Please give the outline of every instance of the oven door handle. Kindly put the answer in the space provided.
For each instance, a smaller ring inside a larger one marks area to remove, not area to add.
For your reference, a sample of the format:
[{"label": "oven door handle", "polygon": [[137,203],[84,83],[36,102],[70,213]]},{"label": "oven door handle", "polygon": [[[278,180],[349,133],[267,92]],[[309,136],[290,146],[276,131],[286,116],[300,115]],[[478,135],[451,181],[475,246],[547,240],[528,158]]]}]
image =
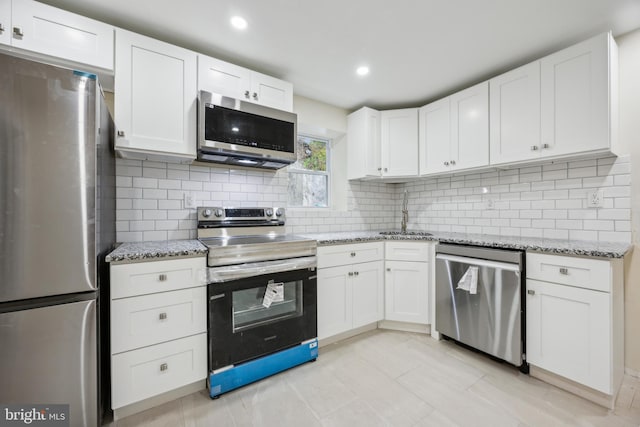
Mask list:
[{"label": "oven door handle", "polygon": [[221,283],[267,274],[291,271],[310,268],[316,268],[318,259],[314,256],[281,260],[250,263],[220,267],[212,267],[207,269],[207,280],[209,284],[214,283]]}]

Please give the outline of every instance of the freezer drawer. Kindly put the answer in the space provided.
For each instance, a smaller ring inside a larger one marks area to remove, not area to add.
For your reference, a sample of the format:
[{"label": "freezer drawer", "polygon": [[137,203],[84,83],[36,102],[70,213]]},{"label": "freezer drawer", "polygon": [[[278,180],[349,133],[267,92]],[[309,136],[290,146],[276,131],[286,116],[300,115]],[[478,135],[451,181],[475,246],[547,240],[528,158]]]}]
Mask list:
[{"label": "freezer drawer", "polygon": [[83,301],[0,314],[0,376],[2,384],[0,388],[0,403],[38,404],[70,404],[70,426],[93,426],[98,424],[96,313],[96,300]]}]

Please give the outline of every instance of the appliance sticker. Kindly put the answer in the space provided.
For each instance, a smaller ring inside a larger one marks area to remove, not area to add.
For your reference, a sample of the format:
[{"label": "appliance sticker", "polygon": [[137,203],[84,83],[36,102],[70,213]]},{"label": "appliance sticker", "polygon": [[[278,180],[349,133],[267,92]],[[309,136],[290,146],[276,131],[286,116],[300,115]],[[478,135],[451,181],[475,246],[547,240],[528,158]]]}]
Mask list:
[{"label": "appliance sticker", "polygon": [[266,308],[269,308],[273,302],[280,302],[284,301],[284,283],[282,282],[275,283],[273,280],[270,280],[267,285],[263,299],[262,305]]}]

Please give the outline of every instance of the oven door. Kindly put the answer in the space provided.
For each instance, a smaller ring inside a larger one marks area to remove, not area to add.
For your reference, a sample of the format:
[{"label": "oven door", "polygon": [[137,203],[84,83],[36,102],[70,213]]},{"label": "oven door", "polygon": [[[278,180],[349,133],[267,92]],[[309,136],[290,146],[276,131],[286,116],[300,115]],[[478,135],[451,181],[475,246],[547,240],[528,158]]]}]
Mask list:
[{"label": "oven door", "polygon": [[[209,347],[209,370],[213,371],[227,366],[241,363],[265,355],[297,345],[304,341],[317,337],[317,279],[315,267],[291,271],[273,273],[208,285]],[[274,288],[279,290],[279,295],[270,301],[268,296]]]}]

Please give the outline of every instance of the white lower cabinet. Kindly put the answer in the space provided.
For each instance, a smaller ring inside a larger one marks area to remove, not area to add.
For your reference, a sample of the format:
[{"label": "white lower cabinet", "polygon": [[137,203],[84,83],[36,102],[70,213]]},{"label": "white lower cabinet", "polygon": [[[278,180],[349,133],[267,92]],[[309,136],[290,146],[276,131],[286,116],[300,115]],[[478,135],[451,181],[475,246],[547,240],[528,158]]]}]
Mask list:
[{"label": "white lower cabinet", "polygon": [[429,324],[429,291],[431,258],[433,254],[433,243],[423,242],[390,241],[385,243],[385,320],[423,324]]},{"label": "white lower cabinet", "polygon": [[111,265],[111,360],[112,408],[117,409],[193,383],[206,378],[207,368],[207,337],[206,262],[204,257]]},{"label": "white lower cabinet", "polygon": [[527,253],[527,298],[526,302],[527,332],[527,360],[532,367],[532,375],[536,375],[536,367],[614,398],[621,383],[623,372],[623,287],[622,259],[606,260],[571,257],[533,253]]},{"label": "white lower cabinet", "polygon": [[[369,324],[382,320],[384,314],[383,261],[383,242],[329,246],[318,248],[318,286],[317,297],[318,339],[324,339]],[[359,262],[354,260],[364,260]]]}]

